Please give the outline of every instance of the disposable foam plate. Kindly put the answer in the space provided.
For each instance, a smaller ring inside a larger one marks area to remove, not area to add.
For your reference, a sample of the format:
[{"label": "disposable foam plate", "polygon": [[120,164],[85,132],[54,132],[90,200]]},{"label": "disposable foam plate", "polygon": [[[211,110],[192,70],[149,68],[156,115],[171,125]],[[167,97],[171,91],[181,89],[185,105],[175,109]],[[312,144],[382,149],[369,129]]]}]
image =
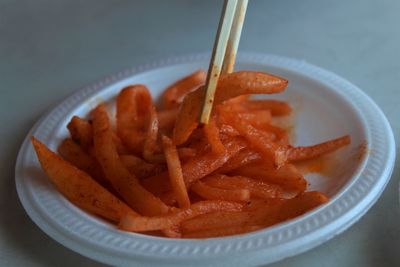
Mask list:
[{"label": "disposable foam plate", "polygon": [[54,150],[63,138],[68,135],[66,125],[73,115],[85,116],[98,102],[113,100],[120,89],[129,84],[142,83],[149,87],[154,98],[158,97],[163,89],[172,82],[197,69],[208,67],[208,55],[196,55],[174,58],[119,73],[92,85],[77,91],[40,119],[29,133],[20,150],[15,169],[16,186],[20,200],[31,219],[48,235],[65,246],[85,256],[101,262],[119,266],[208,266],[212,265],[227,266],[259,265],[272,262],[301,253],[323,243],[343,231],[358,220],[378,199],[390,178],[395,158],[395,146],[393,134],[389,124],[381,110],[363,91],[339,76],[303,61],[269,55],[245,54],[237,59],[236,69],[259,70],[282,76],[289,80],[289,85],[285,93],[272,97],[289,101],[294,108],[294,139],[296,145],[309,145],[350,133],[352,140],[351,145],[336,152],[330,174],[310,174],[306,176],[310,184],[309,190],[319,190],[331,197],[328,203],[302,216],[266,229],[246,234],[222,238],[181,240],[149,236],[119,231],[111,224],[80,210],[59,194],[41,169],[28,137],[33,135]]}]

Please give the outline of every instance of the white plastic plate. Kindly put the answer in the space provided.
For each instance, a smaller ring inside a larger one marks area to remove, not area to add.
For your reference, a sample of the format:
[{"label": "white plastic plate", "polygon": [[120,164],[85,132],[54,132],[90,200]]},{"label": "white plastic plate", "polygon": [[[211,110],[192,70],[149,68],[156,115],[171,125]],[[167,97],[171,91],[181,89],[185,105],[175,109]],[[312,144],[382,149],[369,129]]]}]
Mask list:
[{"label": "white plastic plate", "polygon": [[[33,135],[54,150],[60,142],[68,134],[65,126],[73,115],[85,116],[99,101],[112,100],[120,89],[129,84],[140,83],[146,84],[151,90],[153,97],[157,97],[166,86],[177,79],[199,68],[207,69],[208,59],[206,54],[175,58],[119,73],[74,93],[37,122],[23,143],[18,156],[15,173],[18,195],[25,209],[34,222],[47,234],[68,248],[97,261],[120,266],[205,266],[209,265],[228,266],[256,265],[270,263],[308,250],[339,234],[360,218],[377,200],[390,178],[395,158],[395,146],[393,134],[389,124],[382,112],[370,98],[354,85],[332,73],[302,61],[268,55],[247,54],[238,58],[236,68],[266,71],[287,78],[290,83],[285,93],[275,97],[288,100],[295,108],[295,127],[296,145],[309,145],[346,134],[351,134],[352,144],[337,153],[332,172],[328,175],[309,175],[310,188],[325,192],[331,199],[327,204],[293,220],[262,230],[247,234],[230,237],[198,240],[190,239],[183,240],[155,237],[119,231],[112,225],[94,216],[87,214],[67,201],[49,181],[40,167],[28,138]],[[359,149],[364,145],[364,150]]]}]

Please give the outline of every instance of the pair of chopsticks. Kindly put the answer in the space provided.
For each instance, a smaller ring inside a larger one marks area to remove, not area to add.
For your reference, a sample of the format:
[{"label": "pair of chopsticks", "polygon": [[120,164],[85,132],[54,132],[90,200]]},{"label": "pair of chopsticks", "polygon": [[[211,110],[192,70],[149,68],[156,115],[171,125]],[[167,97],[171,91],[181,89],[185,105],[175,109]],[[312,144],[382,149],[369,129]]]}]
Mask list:
[{"label": "pair of chopsticks", "polygon": [[209,67],[205,86],[206,90],[202,111],[200,117],[200,123],[207,124],[212,110],[214,100],[214,96],[218,81],[221,74],[230,73],[233,71],[238,47],[247,6],[249,0],[225,0],[214,45],[211,59]]}]

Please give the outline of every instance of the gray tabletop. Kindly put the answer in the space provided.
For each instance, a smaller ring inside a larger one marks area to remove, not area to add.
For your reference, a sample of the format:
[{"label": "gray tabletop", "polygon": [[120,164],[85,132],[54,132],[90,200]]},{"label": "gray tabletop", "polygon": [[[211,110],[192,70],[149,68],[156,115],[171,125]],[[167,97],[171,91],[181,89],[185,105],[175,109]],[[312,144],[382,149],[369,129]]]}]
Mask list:
[{"label": "gray tabletop", "polygon": [[[62,0],[13,1],[1,0],[0,5],[0,195],[0,266],[103,266],[65,248],[51,239],[30,220],[19,203],[14,184],[14,166],[19,147],[26,134],[43,113],[73,91],[106,75],[156,59],[196,52],[210,51],[212,46],[222,1],[179,0],[171,1],[119,1],[100,0],[72,1]],[[398,141],[400,126],[400,92],[399,88],[400,66],[399,56],[400,40],[400,1],[392,0],[380,1],[366,0],[335,0],[271,1],[251,0],[249,6],[239,51],[268,53],[303,59],[341,75],[360,87],[377,102],[389,119]],[[400,213],[398,193],[400,170],[397,164],[391,180],[380,199],[362,219],[339,236],[308,252],[273,264],[270,266],[400,266]]]}]

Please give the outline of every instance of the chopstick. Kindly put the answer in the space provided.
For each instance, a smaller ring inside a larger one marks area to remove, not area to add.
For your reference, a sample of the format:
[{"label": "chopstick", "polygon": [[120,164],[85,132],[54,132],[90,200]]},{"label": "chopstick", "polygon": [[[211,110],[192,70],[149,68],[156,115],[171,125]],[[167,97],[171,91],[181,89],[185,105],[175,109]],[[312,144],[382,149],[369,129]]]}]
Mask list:
[{"label": "chopstick", "polygon": [[248,0],[238,0],[237,7],[235,13],[235,15],[228,42],[225,55],[221,73],[224,74],[233,72],[237,51],[241,35],[242,29],[247,8]]},{"label": "chopstick", "polygon": [[214,45],[207,76],[205,88],[206,88],[202,111],[200,117],[200,123],[207,124],[212,110],[214,100],[214,96],[218,81],[221,73],[229,73],[233,71],[237,50],[240,38],[246,10],[248,2],[248,0],[225,0]]},{"label": "chopstick", "polygon": [[237,4],[237,0],[225,0],[223,9],[220,20],[211,58],[207,76],[205,88],[206,88],[205,96],[202,110],[200,118],[200,123],[207,124],[209,119],[213,104],[214,99],[214,95],[219,77],[220,75],[224,59],[227,45],[234,19]]}]

